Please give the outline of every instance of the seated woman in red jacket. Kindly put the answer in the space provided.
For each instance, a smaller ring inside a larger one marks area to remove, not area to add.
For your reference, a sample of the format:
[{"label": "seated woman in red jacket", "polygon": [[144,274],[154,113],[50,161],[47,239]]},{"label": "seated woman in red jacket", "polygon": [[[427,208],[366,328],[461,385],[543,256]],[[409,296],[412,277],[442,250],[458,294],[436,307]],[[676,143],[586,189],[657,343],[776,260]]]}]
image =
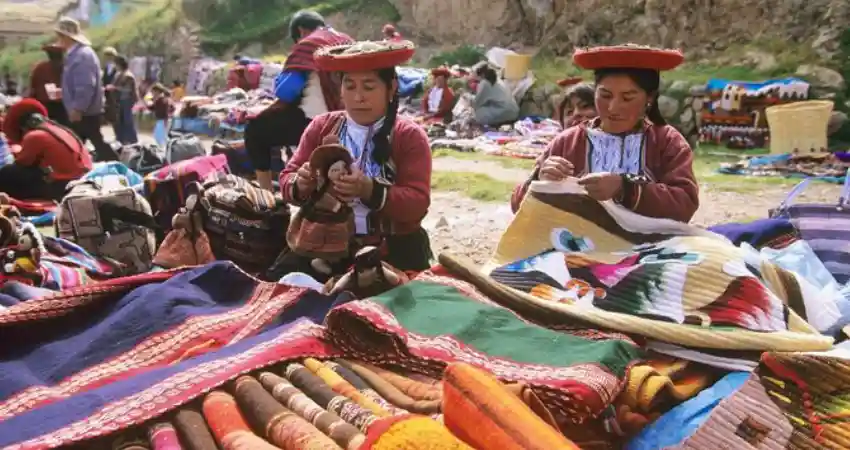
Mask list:
[{"label": "seated woman in red jacket", "polygon": [[444,67],[432,69],[433,86],[427,90],[422,100],[422,110],[425,115],[424,120],[427,122],[447,122],[451,120],[451,112],[454,105],[454,94],[448,83],[451,73],[449,69]]},{"label": "seated woman in red jacket", "polygon": [[[407,61],[414,55],[414,45],[409,42],[364,42],[322,48],[316,52],[315,61],[321,70],[342,73],[341,96],[345,111],[328,112],[314,118],[303,134],[296,152],[279,177],[284,200],[300,207],[317,191],[318,175],[308,162],[314,150],[328,140],[338,140],[351,154],[350,172],[333,184],[333,194],[353,209],[354,231],[353,241],[358,245],[379,245],[384,251],[384,261],[401,270],[419,271],[430,267],[431,254],[428,236],[421,226],[430,204],[431,154],[428,138],[424,130],[413,122],[398,115],[398,82],[395,67]],[[310,266],[310,259],[289,253],[278,259],[274,273],[304,272],[320,278]],[[346,267],[344,262],[336,267]]]},{"label": "seated woman in red jacket", "polygon": [[599,201],[612,200],[643,216],[689,222],[699,206],[699,187],[693,172],[693,152],[684,137],[664,120],[658,107],[660,71],[673,69],[683,62],[682,52],[629,45],[576,50],[573,58],[577,66],[595,71],[596,91],[595,102],[599,117],[564,130],[549,146],[529,179],[517,187],[511,200],[512,208],[517,210],[532,180],[559,181],[571,177],[577,177],[590,196]]},{"label": "seated woman in red jacket", "polygon": [[46,109],[38,100],[26,98],[11,106],[3,124],[3,131],[12,145],[11,160],[0,168],[0,191],[18,199],[43,199],[48,198],[59,200],[64,196],[66,187],[69,182],[80,178],[92,168],[92,160],[88,151],[78,137],[70,130],[48,119]]}]

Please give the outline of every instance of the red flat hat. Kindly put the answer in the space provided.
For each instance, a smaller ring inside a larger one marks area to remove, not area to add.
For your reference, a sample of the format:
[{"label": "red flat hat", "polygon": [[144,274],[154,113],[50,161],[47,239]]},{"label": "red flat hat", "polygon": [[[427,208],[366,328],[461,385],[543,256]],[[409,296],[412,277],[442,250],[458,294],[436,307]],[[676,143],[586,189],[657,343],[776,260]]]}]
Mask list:
[{"label": "red flat hat", "polygon": [[332,72],[351,72],[376,70],[394,67],[408,62],[413,56],[415,52],[415,45],[409,41],[392,42],[388,41],[361,41],[353,44],[325,47],[315,51],[315,62],[320,70]]},{"label": "red flat hat", "polygon": [[431,75],[435,77],[437,76],[441,76],[450,77],[452,74],[450,69],[446,67],[439,67],[431,70]]},{"label": "red flat hat", "polygon": [[21,123],[25,116],[36,113],[46,117],[48,116],[45,106],[35,99],[29,98],[24,98],[10,107],[3,123],[3,131],[11,144],[20,144],[23,137]]},{"label": "red flat hat", "polygon": [[557,81],[558,86],[562,87],[566,87],[574,85],[582,82],[584,78],[580,77],[569,77]]},{"label": "red flat hat", "polygon": [[572,58],[576,65],[587,70],[593,70],[619,68],[625,68],[648,69],[660,71],[671,70],[679,66],[685,60],[681,50],[669,49],[661,49],[633,44],[577,49]]}]

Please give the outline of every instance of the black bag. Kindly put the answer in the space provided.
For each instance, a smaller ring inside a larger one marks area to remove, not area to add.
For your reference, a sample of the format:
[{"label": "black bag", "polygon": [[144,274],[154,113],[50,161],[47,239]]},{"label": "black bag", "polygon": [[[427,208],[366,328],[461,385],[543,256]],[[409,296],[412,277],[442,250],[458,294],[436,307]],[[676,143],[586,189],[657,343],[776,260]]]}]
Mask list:
[{"label": "black bag", "polygon": [[160,147],[155,144],[141,144],[137,143],[123,147],[119,154],[119,161],[135,172],[144,175],[155,171],[164,166],[164,152]]},{"label": "black bag", "polygon": [[201,156],[207,155],[203,142],[198,137],[191,133],[183,134],[171,132],[166,146],[164,160],[167,165]]}]

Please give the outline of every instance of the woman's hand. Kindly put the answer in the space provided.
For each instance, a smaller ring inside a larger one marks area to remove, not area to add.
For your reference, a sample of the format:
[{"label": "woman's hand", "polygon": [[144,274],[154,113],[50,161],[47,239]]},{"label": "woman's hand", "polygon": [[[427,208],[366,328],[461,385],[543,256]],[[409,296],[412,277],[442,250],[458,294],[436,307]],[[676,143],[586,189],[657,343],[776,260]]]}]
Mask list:
[{"label": "woman's hand", "polygon": [[296,184],[299,195],[303,198],[307,197],[309,193],[313,192],[316,188],[317,184],[317,179],[315,174],[311,168],[309,162],[305,162],[298,170],[296,174]]},{"label": "woman's hand", "polygon": [[334,185],[334,189],[342,199],[349,202],[357,198],[367,200],[371,197],[373,188],[373,180],[356,167],[354,167],[350,174],[345,174],[341,175],[340,180]]},{"label": "woman's hand", "polygon": [[551,156],[542,163],[538,178],[542,181],[561,181],[568,177],[572,176],[575,168],[571,162],[561,157],[555,156]]},{"label": "woman's hand", "polygon": [[605,172],[607,173],[595,173],[589,174],[579,179],[578,184],[584,187],[587,191],[589,196],[598,201],[604,201],[613,199],[622,192],[623,184],[623,177],[619,174]]}]

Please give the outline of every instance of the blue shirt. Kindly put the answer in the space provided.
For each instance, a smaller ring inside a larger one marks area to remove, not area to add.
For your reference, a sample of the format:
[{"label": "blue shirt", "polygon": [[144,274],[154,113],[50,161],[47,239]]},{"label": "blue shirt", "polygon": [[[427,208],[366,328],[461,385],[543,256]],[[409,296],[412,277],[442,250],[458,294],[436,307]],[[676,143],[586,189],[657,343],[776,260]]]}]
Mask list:
[{"label": "blue shirt", "polygon": [[280,73],[276,78],[274,84],[274,93],[277,98],[286,103],[293,103],[297,101],[301,95],[303,90],[306,86],[308,81],[308,73],[300,71],[287,70]]},{"label": "blue shirt", "polygon": [[67,111],[77,111],[87,116],[102,114],[104,107],[102,76],[99,58],[91,47],[78,44],[71,48],[65,56],[62,80],[62,101]]}]

